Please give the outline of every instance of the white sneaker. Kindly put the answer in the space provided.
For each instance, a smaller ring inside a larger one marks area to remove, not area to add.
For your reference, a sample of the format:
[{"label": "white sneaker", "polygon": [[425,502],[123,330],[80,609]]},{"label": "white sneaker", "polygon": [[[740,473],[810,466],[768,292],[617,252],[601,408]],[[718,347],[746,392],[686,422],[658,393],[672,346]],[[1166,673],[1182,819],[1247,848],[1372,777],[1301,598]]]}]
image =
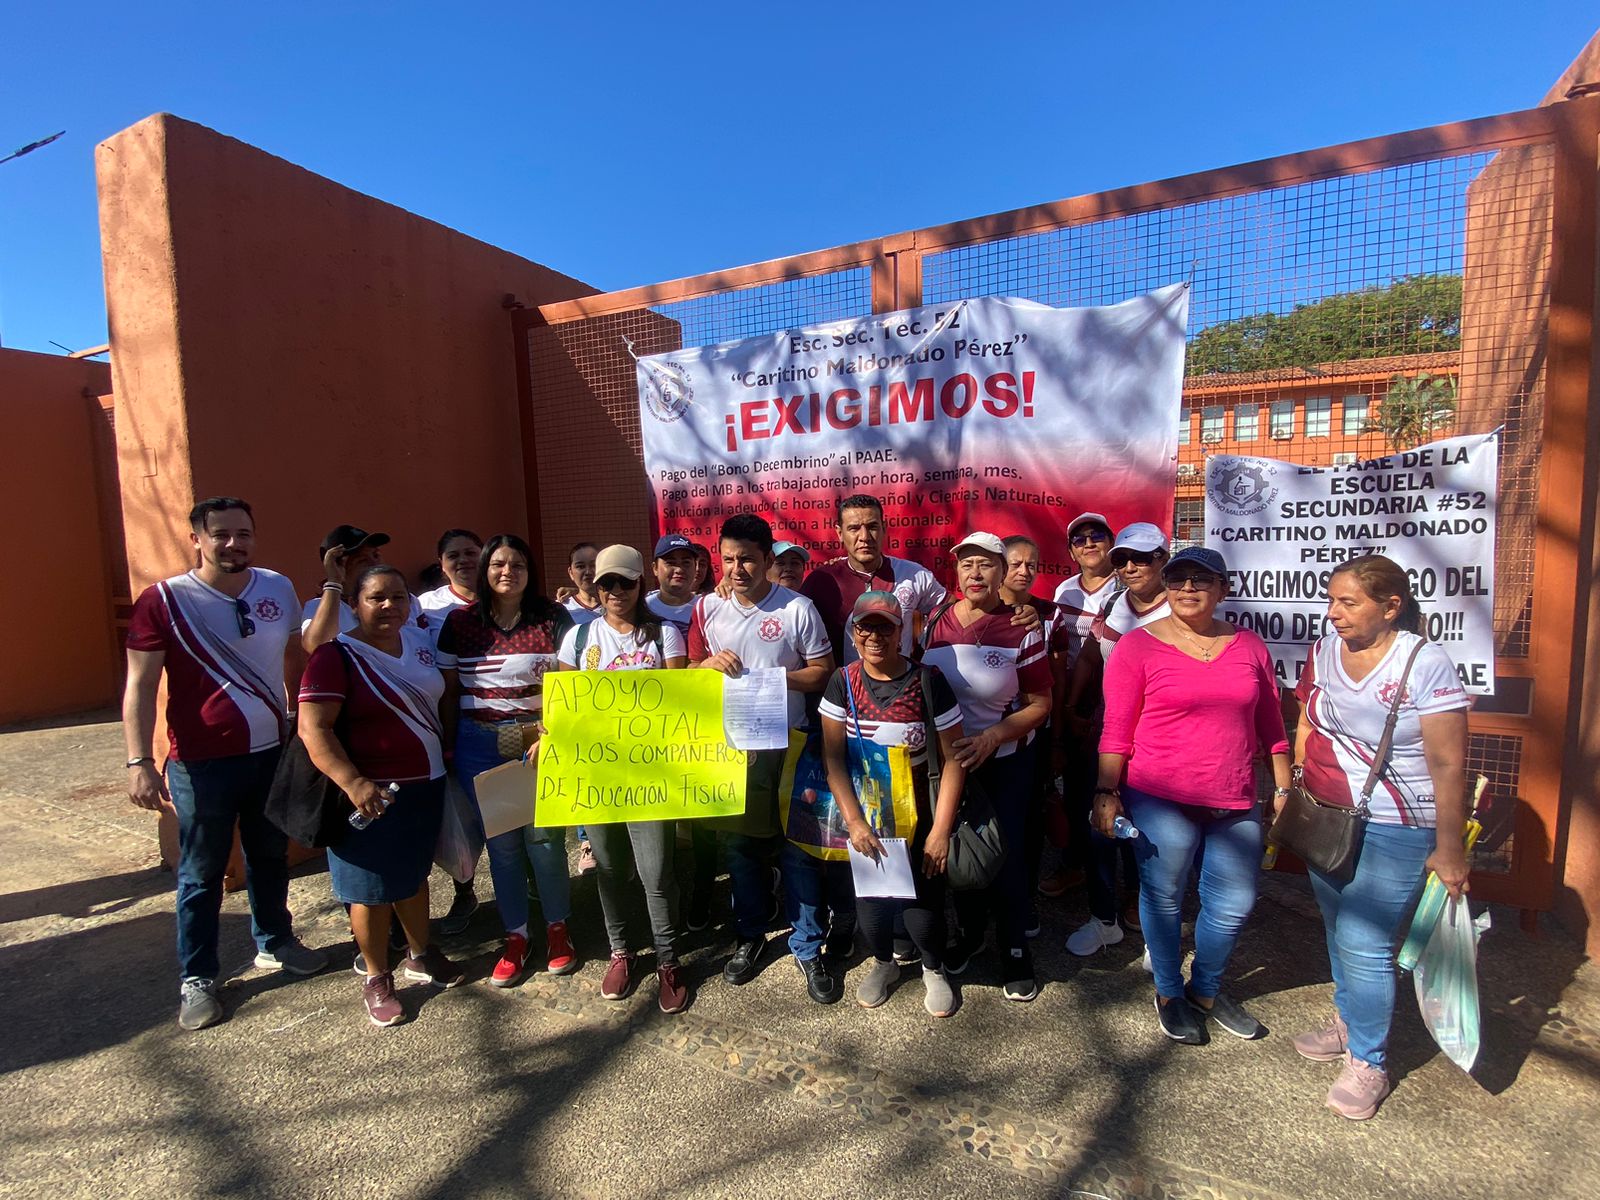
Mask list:
[{"label": "white sneaker", "polygon": [[1147,973],[1153,975],[1153,966],[1148,945],[1143,952],[1141,965],[1143,970]]},{"label": "white sneaker", "polygon": [[1065,947],[1072,954],[1082,957],[1092,956],[1107,947],[1121,942],[1125,935],[1120,923],[1114,919],[1109,922],[1103,922],[1096,918],[1092,919],[1072,933],[1066,940]]}]

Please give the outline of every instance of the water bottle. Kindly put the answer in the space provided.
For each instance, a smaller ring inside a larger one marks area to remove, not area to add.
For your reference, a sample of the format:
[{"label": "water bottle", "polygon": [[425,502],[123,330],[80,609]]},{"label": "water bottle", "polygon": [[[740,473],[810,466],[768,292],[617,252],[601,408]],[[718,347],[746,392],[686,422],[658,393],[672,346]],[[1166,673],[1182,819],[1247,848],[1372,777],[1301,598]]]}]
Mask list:
[{"label": "water bottle", "polygon": [[[1130,840],[1135,839],[1139,836],[1139,832],[1133,824],[1123,815],[1119,814],[1115,819],[1113,825],[1113,838]],[[1092,829],[1098,829],[1091,815],[1089,823]]]},{"label": "water bottle", "polygon": [[1261,864],[1262,870],[1274,870],[1280,848],[1274,843],[1268,842],[1265,847]]},{"label": "water bottle", "polygon": [[[367,816],[361,810],[356,809],[348,816],[348,823],[355,830],[365,830],[375,818]],[[398,782],[391,782],[382,790],[388,798],[381,800],[381,807],[385,809],[391,804],[400,791]]]}]

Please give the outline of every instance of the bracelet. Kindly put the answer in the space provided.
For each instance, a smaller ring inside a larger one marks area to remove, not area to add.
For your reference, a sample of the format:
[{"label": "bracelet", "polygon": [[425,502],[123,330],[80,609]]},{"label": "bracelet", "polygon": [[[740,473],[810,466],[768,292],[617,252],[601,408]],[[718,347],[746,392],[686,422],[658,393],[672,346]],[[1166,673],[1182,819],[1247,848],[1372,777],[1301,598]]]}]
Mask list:
[{"label": "bracelet", "polygon": [[155,760],[150,756],[142,756],[129,759],[126,764],[127,768],[131,768],[145,764],[154,764]]},{"label": "bracelet", "polygon": [[1290,789],[1282,787],[1275,788],[1273,794],[1275,798],[1281,797],[1286,798],[1290,793]]},{"label": "bracelet", "polygon": [[322,586],[322,591],[332,590],[342,594],[344,590],[342,584],[331,581],[326,581]]}]

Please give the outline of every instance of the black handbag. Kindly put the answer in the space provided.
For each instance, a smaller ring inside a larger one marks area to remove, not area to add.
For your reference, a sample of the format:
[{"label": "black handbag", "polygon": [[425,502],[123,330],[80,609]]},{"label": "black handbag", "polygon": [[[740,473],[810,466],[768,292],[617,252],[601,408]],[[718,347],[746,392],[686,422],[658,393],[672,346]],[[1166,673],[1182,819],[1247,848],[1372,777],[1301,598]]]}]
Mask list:
[{"label": "black handbag", "polygon": [[265,803],[264,816],[294,841],[316,849],[336,845],[349,830],[348,818],[354,807],[342,789],[315,767],[300,736],[296,733],[287,743],[280,758]]},{"label": "black handbag", "polygon": [[1420,638],[1408,659],[1389,710],[1385,726],[1358,802],[1354,807],[1326,803],[1313,795],[1304,785],[1301,767],[1296,767],[1287,798],[1268,831],[1268,841],[1295,854],[1310,867],[1341,885],[1349,882],[1356,869],[1370,809],[1370,799],[1389,757],[1399,711],[1414,661],[1426,642]]},{"label": "black handbag", "polygon": [[[969,775],[955,825],[950,838],[946,871],[949,886],[956,891],[981,890],[991,885],[999,875],[1006,856],[1005,840],[991,802],[978,782]],[[921,673],[930,797],[930,807],[937,807],[941,775],[941,747],[934,723],[934,705],[929,673],[924,666]]]}]

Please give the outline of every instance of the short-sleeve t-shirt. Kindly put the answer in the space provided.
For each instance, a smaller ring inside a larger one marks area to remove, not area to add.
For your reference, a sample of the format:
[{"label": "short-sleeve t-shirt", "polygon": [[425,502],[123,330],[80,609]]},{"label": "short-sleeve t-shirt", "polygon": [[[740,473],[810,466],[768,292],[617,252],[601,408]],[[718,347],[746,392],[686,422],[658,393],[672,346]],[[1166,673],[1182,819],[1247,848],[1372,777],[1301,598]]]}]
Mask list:
[{"label": "short-sleeve t-shirt", "polygon": [[593,609],[585,607],[573,597],[569,597],[562,603],[571,616],[575,624],[585,624],[595,621],[601,614],[599,605]]},{"label": "short-sleeve t-shirt", "polygon": [[[351,605],[346,603],[341,599],[339,603],[339,633],[351,633],[359,627],[359,621]],[[423,608],[417,596],[413,594],[410,598],[410,605],[408,623],[418,628],[429,628],[430,618]],[[300,628],[303,634],[309,628],[313,619],[321,604],[322,595],[320,594],[306,601],[302,611]]]},{"label": "short-sleeve t-shirt", "polygon": [[1172,611],[1164,596],[1160,603],[1143,613],[1136,613],[1132,606],[1130,593],[1124,590],[1117,595],[1103,620],[1097,615],[1092,624],[1091,633],[1099,643],[1100,652],[1104,660],[1109,661],[1117,642],[1128,633],[1169,615]]},{"label": "short-sleeve t-shirt", "polygon": [[1072,637],[1068,652],[1070,665],[1090,637],[1093,623],[1104,603],[1113,596],[1118,585],[1115,576],[1108,577],[1093,591],[1086,590],[1081,572],[1066,579],[1057,589],[1053,599],[1060,609],[1063,621],[1069,625]]},{"label": "short-sleeve t-shirt", "polygon": [[867,674],[859,661],[835,670],[822,695],[819,711],[821,717],[844,724],[848,735],[886,746],[907,746],[913,767],[925,766],[927,753],[923,689],[917,675],[918,669],[930,672],[929,686],[935,709],[933,727],[940,732],[956,727],[962,720],[960,705],[947,680],[933,666],[912,667],[896,679],[880,680]]},{"label": "short-sleeve t-shirt", "polygon": [[[1399,632],[1381,662],[1359,682],[1351,680],[1340,660],[1340,641],[1336,634],[1325,635],[1314,645],[1295,689],[1310,730],[1305,749],[1304,782],[1310,792],[1326,802],[1353,806],[1361,794],[1406,662],[1420,638],[1410,632]],[[1401,702],[1389,760],[1369,802],[1373,821],[1431,828],[1437,823],[1434,788],[1424,753],[1420,717],[1471,706],[1450,656],[1438,644],[1428,643],[1418,653]]]},{"label": "short-sleeve t-shirt", "polygon": [[486,723],[514,720],[533,721],[542,711],[542,685],[545,672],[555,669],[561,631],[571,627],[564,621],[521,621],[510,631],[483,622],[476,604],[451,612],[439,637],[438,661],[441,668],[458,671],[461,716]]},{"label": "short-sleeve t-shirt", "polygon": [[[1019,706],[1024,693],[1051,694],[1054,685],[1041,630],[1014,625],[1010,606],[980,616],[971,625],[963,626],[953,604],[938,615],[923,635],[923,661],[937,667],[950,683],[962,707],[965,732],[970,736],[996,725]],[[1008,742],[995,751],[998,758],[1015,752],[1018,742]]]},{"label": "short-sleeve t-shirt", "polygon": [[313,651],[300,685],[300,702],[340,702],[341,739],[353,764],[364,776],[377,782],[411,782],[440,778],[445,774],[438,707],[445,685],[436,663],[432,639],[424,630],[408,625],[401,628],[401,653],[397,658],[344,633]]},{"label": "short-sleeve t-shirt", "polygon": [[442,631],[445,622],[450,612],[464,607],[473,602],[455,591],[451,585],[447,584],[416,597],[422,613],[426,619],[428,629],[436,644]]},{"label": "short-sleeve t-shirt", "polygon": [[652,590],[646,597],[646,605],[655,616],[675,626],[686,639],[697,595],[682,604],[675,605],[665,602],[661,597],[659,590]]},{"label": "short-sleeve t-shirt", "polygon": [[837,660],[842,663],[854,661],[857,655],[847,627],[856,601],[868,590],[890,591],[897,597],[902,613],[901,653],[909,657],[912,647],[914,614],[928,615],[946,598],[946,590],[927,568],[908,560],[885,556],[877,571],[869,575],[857,570],[848,557],[834,559],[813,569],[802,583],[800,591],[817,607]]},{"label": "short-sleeve t-shirt", "polygon": [[[757,604],[747,605],[736,596],[724,598],[708,592],[696,601],[688,638],[688,655],[695,663],[728,649],[738,656],[746,669],[773,667],[800,669],[809,661],[830,656],[830,646],[822,620],[812,601],[786,587],[774,584]],[[804,695],[791,689],[787,695],[789,724],[794,729],[806,724]]]},{"label": "short-sleeve t-shirt", "polygon": [[[181,761],[198,761],[263,751],[280,745],[286,734],[284,656],[298,603],[292,584],[282,574],[259,568],[249,568],[250,577],[237,600],[203,583],[193,571],[155,584],[144,591],[134,605],[125,645],[135,651],[163,652],[168,685],[166,716],[171,758]],[[241,621],[249,620],[250,636],[241,633]]]},{"label": "short-sleeve t-shirt", "polygon": [[[622,634],[603,619],[580,626],[569,628],[562,640],[558,657],[561,664],[569,668],[584,670],[623,670],[664,669],[669,659],[685,657],[687,653],[685,639],[671,623],[662,622],[660,650],[655,640],[641,641],[638,632]],[[582,663],[578,662],[577,646],[580,629],[586,629]]]}]

